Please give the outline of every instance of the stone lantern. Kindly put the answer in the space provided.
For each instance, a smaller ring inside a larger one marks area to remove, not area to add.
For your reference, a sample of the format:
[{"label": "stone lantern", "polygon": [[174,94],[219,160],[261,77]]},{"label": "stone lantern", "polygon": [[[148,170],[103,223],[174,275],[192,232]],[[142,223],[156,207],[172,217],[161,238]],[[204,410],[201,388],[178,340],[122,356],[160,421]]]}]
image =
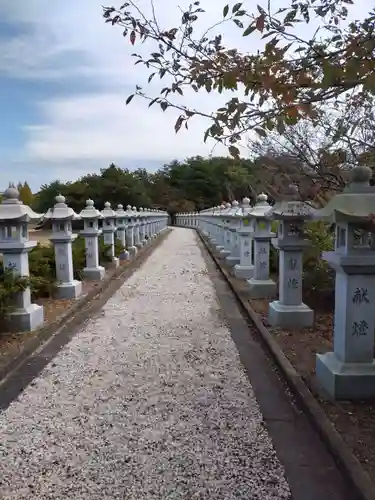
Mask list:
[{"label": "stone lantern", "polygon": [[256,203],[249,215],[252,225],[252,238],[254,242],[254,272],[253,277],[248,280],[249,292],[249,296],[253,298],[270,298],[276,295],[277,288],[276,283],[269,277],[270,244],[271,240],[275,235],[271,230],[271,223],[266,214],[273,208],[267,202],[268,198],[266,194],[262,193],[257,196]]},{"label": "stone lantern", "polygon": [[134,223],[134,244],[139,250],[143,246],[141,242],[140,235],[140,227],[141,223],[140,218],[140,214],[135,206],[132,207],[132,208],[134,215],[135,220]]},{"label": "stone lantern", "polygon": [[213,243],[215,247],[217,252],[219,252],[224,249],[225,240],[226,236],[224,228],[223,216],[228,209],[224,203],[216,208],[215,212],[213,215],[215,221],[216,227],[216,236]]},{"label": "stone lantern", "polygon": [[374,342],[375,316],[374,308],[375,300],[375,232],[369,233],[366,224],[370,215],[375,213],[375,187],[368,185],[373,173],[369,167],[356,167],[351,171],[352,181],[342,194],[335,195],[324,208],[316,211],[316,218],[335,224],[335,246],[333,251],[325,252],[321,255],[336,272],[333,351],[325,354],[317,354],[316,365],[316,374],[318,382],[330,396],[336,399],[360,399],[375,397],[375,375]]},{"label": "stone lantern", "polygon": [[56,294],[59,299],[75,299],[81,295],[82,291],[82,283],[74,278],[73,260],[72,251],[72,243],[78,236],[72,232],[72,221],[79,219],[79,215],[75,213],[73,209],[67,206],[64,196],[60,195],[55,197],[56,203],[53,208],[49,209],[43,218],[52,222],[52,235],[50,239],[54,245],[55,253],[55,260],[57,281]]},{"label": "stone lantern", "polygon": [[99,228],[99,222],[102,218],[100,211],[95,208],[93,200],[90,199],[86,201],[86,207],[78,214],[84,223],[84,229],[79,233],[85,238],[86,260],[86,266],[83,270],[83,274],[86,280],[98,281],[103,279],[105,275],[105,268],[99,264],[99,236],[102,232]]},{"label": "stone lantern", "polygon": [[234,266],[234,275],[238,278],[249,279],[253,277],[254,267],[252,261],[252,236],[253,228],[252,223],[249,217],[251,213],[252,209],[249,198],[245,197],[242,202],[241,219],[241,224],[237,231],[239,239],[240,257],[240,262]]},{"label": "stone lantern", "polygon": [[154,239],[156,236],[156,226],[155,213],[155,209],[150,209],[149,231],[149,239],[150,241]]},{"label": "stone lantern", "polygon": [[[277,202],[267,214],[270,220],[279,221],[277,237],[271,241],[273,245],[279,252],[279,300],[269,303],[268,320],[271,325],[286,328],[295,328],[312,327],[314,320],[314,312],[306,305],[302,301],[303,254],[304,249],[310,246],[310,241],[304,237],[303,228],[304,222],[312,218],[314,210],[308,203],[291,199],[287,201]],[[290,186],[290,197],[295,197],[298,193],[296,186]]]},{"label": "stone lantern", "polygon": [[[42,218],[42,214],[37,214],[29,207],[23,204],[19,199],[19,193],[13,184],[10,184],[3,194],[3,200],[0,205],[0,251],[3,255],[3,268],[12,270],[15,276],[29,278],[29,258],[28,254],[38,243],[29,241],[28,230],[28,223],[31,221],[36,221]],[[43,325],[44,319],[44,311],[42,306],[31,303],[31,293],[30,288],[28,285],[24,290],[15,294],[14,301],[14,309],[7,317],[7,326],[10,331],[16,332],[31,331]]]},{"label": "stone lantern", "polygon": [[144,240],[144,245],[146,245],[150,243],[150,237],[149,239],[150,229],[150,223],[149,225],[150,214],[148,209],[144,208],[143,211],[143,220]]},{"label": "stone lantern", "polygon": [[101,211],[102,219],[102,228],[104,244],[109,246],[109,256],[115,268],[119,266],[119,259],[115,255],[115,234],[117,229],[116,226],[116,218],[117,220],[116,211],[112,210],[110,202],[106,201],[104,205],[104,209]]},{"label": "stone lantern", "polygon": [[232,242],[231,237],[231,233],[229,228],[230,226],[230,212],[232,208],[232,204],[228,202],[225,207],[221,212],[221,220],[223,235],[223,241],[222,248],[219,253],[220,257],[225,259],[230,254],[231,250],[231,244]]},{"label": "stone lantern", "polygon": [[146,215],[145,211],[143,207],[141,207],[139,208],[140,226],[140,241],[143,247],[144,246],[147,244],[146,233]]},{"label": "stone lantern", "polygon": [[241,209],[239,205],[239,202],[235,200],[232,204],[232,208],[228,215],[230,216],[229,230],[231,242],[230,255],[227,256],[225,260],[227,265],[232,267],[240,262],[240,254],[239,237],[236,231],[240,228],[240,223]]},{"label": "stone lantern", "polygon": [[129,260],[130,258],[129,252],[126,249],[126,217],[127,215],[124,209],[122,204],[119,204],[116,211],[116,223],[117,231],[116,236],[121,245],[122,249],[120,257],[120,260]]},{"label": "stone lantern", "polygon": [[131,257],[134,257],[137,253],[138,250],[134,243],[134,230],[135,220],[131,205],[127,205],[126,215],[127,219],[126,232],[127,250],[128,250]]}]

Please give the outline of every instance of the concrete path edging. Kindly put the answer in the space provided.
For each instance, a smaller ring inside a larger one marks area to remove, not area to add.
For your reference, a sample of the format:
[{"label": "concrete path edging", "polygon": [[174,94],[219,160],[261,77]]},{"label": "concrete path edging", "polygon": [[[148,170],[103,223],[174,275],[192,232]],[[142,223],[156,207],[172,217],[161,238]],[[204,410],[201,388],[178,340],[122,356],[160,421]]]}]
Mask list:
[{"label": "concrete path edging", "polygon": [[349,480],[355,490],[363,500],[375,500],[375,485],[358,460],[351,451],[339,433],[334,427],[317,401],[299,374],[289,361],[277,342],[263,323],[260,317],[251,307],[245,294],[236,287],[234,280],[216,256],[208,241],[198,229],[197,234],[231,289],[245,314],[257,329],[263,342],[282,374],[288,385],[294,394],[327,448],[343,473]]},{"label": "concrete path edging", "polygon": [[162,243],[172,230],[168,228],[153,242],[141,250],[136,257],[125,266],[121,266],[113,272],[110,276],[106,276],[102,281],[85,295],[76,301],[70,309],[65,313],[61,315],[53,322],[48,325],[37,330],[36,335],[25,341],[20,353],[10,356],[7,364],[0,369],[0,389],[7,379],[14,372],[34,353],[52,338],[58,336],[69,329],[74,330],[93,314],[103,303],[107,301],[124,282],[129,277],[142,265],[156,248]]}]

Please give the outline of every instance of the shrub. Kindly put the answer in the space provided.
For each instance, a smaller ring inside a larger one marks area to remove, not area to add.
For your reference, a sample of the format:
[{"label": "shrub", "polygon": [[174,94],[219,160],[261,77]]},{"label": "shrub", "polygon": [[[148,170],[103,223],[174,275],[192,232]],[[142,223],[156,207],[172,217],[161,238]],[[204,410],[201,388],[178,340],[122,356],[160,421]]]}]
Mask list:
[{"label": "shrub", "polygon": [[3,264],[0,262],[0,317],[3,318],[7,313],[11,312],[14,308],[14,296],[18,293],[24,291],[29,284],[29,279],[18,276],[16,276],[11,268],[3,268]]},{"label": "shrub", "polygon": [[304,252],[303,283],[303,292],[307,302],[313,307],[317,307],[331,310],[334,306],[334,286],[335,272],[321,257],[322,252],[332,250],[334,246],[334,236],[329,225],[321,221],[315,221],[306,224],[305,228],[307,235],[311,242],[311,246]]},{"label": "shrub", "polygon": [[49,297],[53,292],[55,287],[56,275],[54,252],[53,246],[45,246],[38,243],[37,246],[32,249],[29,254],[30,286],[33,299],[44,297]]}]

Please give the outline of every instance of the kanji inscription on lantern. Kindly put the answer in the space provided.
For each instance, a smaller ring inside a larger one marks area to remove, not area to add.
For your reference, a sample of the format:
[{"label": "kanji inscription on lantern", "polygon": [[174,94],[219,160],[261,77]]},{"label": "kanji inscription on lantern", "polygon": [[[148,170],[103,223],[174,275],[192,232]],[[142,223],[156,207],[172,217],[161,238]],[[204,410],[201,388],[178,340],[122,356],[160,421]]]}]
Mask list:
[{"label": "kanji inscription on lantern", "polygon": [[92,246],[93,245],[93,241],[90,239],[88,239],[88,243],[87,241],[88,246]]},{"label": "kanji inscription on lantern", "polygon": [[90,258],[92,258],[93,254],[91,251],[88,251],[87,253],[87,257]]},{"label": "kanji inscription on lantern", "polygon": [[7,267],[7,269],[13,271],[11,270],[16,270],[17,266],[15,262],[11,261],[9,261]]},{"label": "kanji inscription on lantern", "polygon": [[263,261],[262,260],[259,264],[260,268],[264,268],[262,269],[266,268],[267,264],[267,262]]},{"label": "kanji inscription on lantern", "polygon": [[354,292],[352,300],[353,304],[359,305],[363,303],[365,303],[369,304],[370,302],[368,294],[368,289],[363,287],[357,287]]},{"label": "kanji inscription on lantern", "polygon": [[298,262],[297,259],[293,258],[290,258],[289,261],[289,268],[292,270],[296,270]]},{"label": "kanji inscription on lantern", "polygon": [[299,281],[295,278],[289,278],[287,284],[288,288],[293,289],[297,289],[299,285]]},{"label": "kanji inscription on lantern", "polygon": [[250,255],[250,253],[251,252],[248,251],[244,252],[244,256],[247,257],[251,256]]},{"label": "kanji inscription on lantern", "polygon": [[354,321],[352,325],[352,336],[358,337],[365,336],[367,335],[369,327],[367,322],[365,320],[362,320],[358,321]]},{"label": "kanji inscription on lantern", "polygon": [[65,264],[60,264],[59,266],[60,270],[65,270]]},{"label": "kanji inscription on lantern", "polygon": [[244,244],[245,247],[248,247],[249,245],[249,240],[247,239],[245,239]]},{"label": "kanji inscription on lantern", "polygon": [[258,252],[258,255],[263,255],[267,254],[266,248],[265,247],[261,247]]}]

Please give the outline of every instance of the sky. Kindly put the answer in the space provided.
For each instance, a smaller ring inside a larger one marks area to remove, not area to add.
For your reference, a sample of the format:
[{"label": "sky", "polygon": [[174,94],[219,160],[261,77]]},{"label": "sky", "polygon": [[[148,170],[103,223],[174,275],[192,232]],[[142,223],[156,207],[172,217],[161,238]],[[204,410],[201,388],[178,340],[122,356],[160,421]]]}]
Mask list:
[{"label": "sky", "polygon": [[[42,184],[58,179],[62,181],[74,180],[87,173],[96,172],[114,162],[122,167],[132,169],[140,167],[153,171],[174,159],[183,159],[192,155],[227,154],[224,148],[212,150],[214,143],[203,143],[203,136],[208,124],[204,119],[194,118],[187,131],[174,132],[174,124],[178,114],[172,110],[162,113],[157,106],[150,108],[144,100],[135,98],[128,107],[124,101],[134,90],[136,84],[145,85],[149,72],[140,65],[135,66],[131,53],[148,54],[151,46],[131,46],[127,38],[123,38],[121,30],[104,23],[101,6],[104,0],[68,0],[52,2],[48,0],[0,0],[0,192],[11,182],[28,181],[33,191],[37,191]],[[180,10],[189,4],[189,0],[155,0],[157,15],[163,25],[170,28],[179,25]],[[241,39],[241,31],[231,23],[221,28],[226,44],[252,51],[260,46],[259,36],[255,34]],[[183,103],[204,111],[212,111],[218,108],[229,96],[192,92],[185,95]],[[202,28],[220,20],[225,0],[202,0],[201,5],[207,11],[200,20]],[[138,4],[147,12],[149,8],[149,0],[138,0]],[[251,0],[242,2],[250,11],[254,11],[255,4]],[[356,13],[359,7],[365,9],[366,0],[356,0]],[[158,83],[152,83],[148,90],[157,94]],[[120,6],[122,0],[112,0],[114,6]],[[274,4],[284,4],[286,0],[273,0]]]}]

